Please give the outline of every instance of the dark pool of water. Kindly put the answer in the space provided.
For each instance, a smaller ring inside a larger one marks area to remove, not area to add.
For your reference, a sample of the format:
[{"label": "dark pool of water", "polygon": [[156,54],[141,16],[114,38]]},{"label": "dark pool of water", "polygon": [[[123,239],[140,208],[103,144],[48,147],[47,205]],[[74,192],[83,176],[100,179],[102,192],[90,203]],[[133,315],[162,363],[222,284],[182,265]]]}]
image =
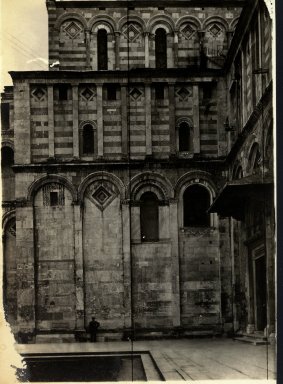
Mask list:
[{"label": "dark pool of water", "polygon": [[101,356],[97,355],[93,356],[79,356],[29,357],[25,357],[24,361],[26,368],[17,370],[18,380],[22,382],[74,382],[79,381],[83,382],[96,381],[146,381],[146,377],[142,361],[140,356],[122,355]]}]

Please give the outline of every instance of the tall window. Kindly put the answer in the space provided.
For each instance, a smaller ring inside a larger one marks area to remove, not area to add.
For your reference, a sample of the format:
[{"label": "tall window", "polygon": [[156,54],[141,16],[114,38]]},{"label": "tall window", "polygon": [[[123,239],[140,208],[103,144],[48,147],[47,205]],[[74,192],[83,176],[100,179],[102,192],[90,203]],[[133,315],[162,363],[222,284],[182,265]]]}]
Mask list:
[{"label": "tall window", "polygon": [[83,154],[93,154],[94,152],[94,138],[93,129],[92,125],[88,124],[86,124],[83,128],[83,132],[82,136],[83,144],[82,148],[83,150]]},{"label": "tall window", "polygon": [[108,56],[107,37],[107,31],[104,29],[99,29],[97,35],[97,54],[98,66],[98,70],[107,70],[108,68]]},{"label": "tall window", "polygon": [[166,32],[163,28],[159,28],[156,30],[155,37],[155,50],[156,68],[167,68],[167,41]]},{"label": "tall window", "polygon": [[210,225],[210,216],[207,212],[210,205],[210,194],[206,188],[198,185],[194,185],[188,187],[184,193],[183,198],[184,227],[188,227],[192,226],[199,227],[205,227]]},{"label": "tall window", "polygon": [[159,237],[159,228],[158,205],[158,200],[155,194],[151,192],[145,192],[141,198],[140,213],[141,235],[141,240],[146,242],[147,241],[157,241]]},{"label": "tall window", "polygon": [[179,151],[182,152],[189,151],[192,149],[191,140],[192,140],[190,132],[190,127],[188,123],[184,122],[182,122],[179,126]]}]

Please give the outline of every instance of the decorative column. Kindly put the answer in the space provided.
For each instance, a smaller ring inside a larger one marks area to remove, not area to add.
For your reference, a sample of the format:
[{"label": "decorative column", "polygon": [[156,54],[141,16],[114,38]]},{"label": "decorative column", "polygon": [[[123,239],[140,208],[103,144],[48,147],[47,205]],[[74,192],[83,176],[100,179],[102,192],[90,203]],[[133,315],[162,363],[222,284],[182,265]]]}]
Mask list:
[{"label": "decorative column", "polygon": [[86,68],[87,70],[91,70],[90,59],[90,31],[88,30],[86,30],[85,33],[86,52]]},{"label": "decorative column", "polygon": [[75,268],[75,282],[76,304],[76,331],[82,331],[85,329],[84,318],[84,284],[83,261],[83,256],[82,235],[83,237],[82,228],[82,216],[80,204],[76,203],[73,207],[74,217],[74,246]]},{"label": "decorative column", "polygon": [[175,116],[175,83],[168,83],[169,103],[169,121],[170,141],[170,156],[175,156],[176,154],[176,137]]},{"label": "decorative column", "polygon": [[149,68],[149,32],[145,32],[144,34],[145,50],[145,68]]},{"label": "decorative column", "polygon": [[115,31],[114,33],[115,37],[115,69],[118,70],[120,69],[120,37],[121,33],[119,31]]},{"label": "decorative column", "polygon": [[[94,46],[96,51],[94,55],[93,56],[92,66],[92,70],[97,71],[98,69],[97,51],[97,32],[91,32],[91,40],[95,43],[92,43],[92,48],[94,44]],[[91,50],[90,51],[91,53]]]},{"label": "decorative column", "polygon": [[202,69],[206,68],[207,64],[207,60],[206,55],[204,51],[204,41],[205,31],[198,31],[199,45],[199,64]]},{"label": "decorative column", "polygon": [[130,200],[124,200],[121,202],[122,214],[122,234],[123,242],[122,246],[123,258],[123,269],[124,273],[123,277],[124,279],[123,283],[124,287],[124,310],[125,308],[124,326],[126,328],[131,328],[131,310],[132,312],[131,303],[131,278],[132,280],[131,271],[131,255],[130,240],[131,242],[130,235]]},{"label": "decorative column", "polygon": [[72,96],[73,116],[73,157],[75,158],[79,158],[79,136],[78,117],[78,86],[73,84],[72,89]]},{"label": "decorative column", "polygon": [[179,254],[178,231],[178,201],[174,199],[170,199],[169,206],[170,233],[171,242],[172,272],[172,278],[173,312],[172,316],[173,320],[173,326],[177,327],[181,325],[180,300],[180,288],[179,275],[180,277],[179,270]]},{"label": "decorative column", "polygon": [[54,158],[55,154],[54,145],[54,98],[53,85],[48,85],[48,90],[47,88],[48,96],[48,128],[49,132],[48,133],[49,153],[49,158]]},{"label": "decorative column", "polygon": [[30,119],[31,115],[30,110],[30,86],[28,82],[20,83],[17,79],[14,83],[14,123],[15,141],[14,139],[15,147],[15,164],[31,164],[31,124]]},{"label": "decorative column", "polygon": [[20,343],[34,342],[34,335],[36,327],[36,291],[35,280],[36,270],[35,261],[36,257],[35,252],[36,242],[34,234],[34,216],[33,207],[24,201],[17,201],[16,214],[16,245],[17,279],[18,283],[17,288],[17,326]]},{"label": "decorative column", "polygon": [[200,136],[199,117],[199,86],[197,85],[193,85],[193,123],[194,127],[193,132],[193,152],[196,153],[200,153]]},{"label": "decorative column", "polygon": [[103,86],[102,84],[98,84],[96,85],[97,89],[97,129],[98,149],[98,157],[103,157],[104,148],[103,139],[104,141],[103,128]]},{"label": "decorative column", "polygon": [[151,122],[151,84],[149,83],[145,83],[145,100],[146,128],[146,156],[151,156],[152,154],[152,141]]},{"label": "decorative column", "polygon": [[178,67],[178,31],[175,31],[174,34],[174,43],[173,47],[174,53],[174,67]]},{"label": "decorative column", "polygon": [[233,36],[234,31],[232,30],[228,30],[226,31],[227,41],[227,49],[229,49]]},{"label": "decorative column", "polygon": [[121,84],[121,110],[122,130],[122,156],[124,157],[128,157],[129,146],[128,143],[129,136],[128,135],[128,113],[127,92],[127,84]]}]

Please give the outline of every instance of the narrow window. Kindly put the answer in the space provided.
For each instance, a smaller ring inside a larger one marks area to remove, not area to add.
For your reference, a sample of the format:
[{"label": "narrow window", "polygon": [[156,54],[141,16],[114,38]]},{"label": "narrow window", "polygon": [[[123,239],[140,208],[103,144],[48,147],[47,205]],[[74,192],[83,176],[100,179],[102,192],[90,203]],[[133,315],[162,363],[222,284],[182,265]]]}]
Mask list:
[{"label": "narrow window", "polygon": [[210,216],[207,212],[210,205],[210,196],[208,190],[204,187],[198,185],[194,185],[188,187],[184,193],[183,198],[184,227],[188,227],[192,226],[199,227],[206,227],[210,225]]},{"label": "narrow window", "polygon": [[158,206],[158,200],[155,194],[151,192],[145,192],[141,198],[140,212],[141,234],[141,240],[146,242],[147,241],[157,241],[159,237],[159,229]]},{"label": "narrow window", "polygon": [[94,138],[93,129],[92,125],[88,124],[83,127],[83,154],[93,154],[94,152]]},{"label": "narrow window", "polygon": [[68,100],[68,85],[66,84],[60,84],[58,88],[59,92],[58,98],[60,99],[58,100],[65,101],[63,100]]},{"label": "narrow window", "polygon": [[51,191],[50,194],[50,206],[55,206],[59,205],[59,199],[58,192],[56,191]]},{"label": "narrow window", "polygon": [[190,140],[191,142],[190,127],[188,123],[184,122],[179,125],[179,151],[182,152],[190,151],[191,149],[191,145]]},{"label": "narrow window", "polygon": [[110,102],[111,101],[117,100],[117,88],[115,84],[108,84],[107,87],[107,98]]},{"label": "narrow window", "polygon": [[104,29],[99,29],[97,35],[97,54],[98,66],[98,70],[107,70],[108,68],[108,56],[107,37],[107,31]]},{"label": "narrow window", "polygon": [[2,103],[1,106],[1,125],[3,130],[8,130],[10,127],[10,104],[8,103]]},{"label": "narrow window", "polygon": [[155,50],[156,68],[167,68],[167,41],[166,32],[163,28],[159,28],[156,30],[155,39]]},{"label": "narrow window", "polygon": [[155,96],[156,100],[164,100],[164,85],[162,84],[156,84],[155,87]]}]

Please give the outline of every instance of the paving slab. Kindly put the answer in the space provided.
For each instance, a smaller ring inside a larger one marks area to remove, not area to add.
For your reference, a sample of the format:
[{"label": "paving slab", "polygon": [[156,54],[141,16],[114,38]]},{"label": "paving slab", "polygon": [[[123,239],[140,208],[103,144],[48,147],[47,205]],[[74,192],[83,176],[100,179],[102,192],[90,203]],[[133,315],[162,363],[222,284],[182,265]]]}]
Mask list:
[{"label": "paving slab", "polygon": [[[29,353],[34,353],[38,354],[45,353],[90,353],[149,352],[155,363],[166,381],[225,380],[276,380],[275,353],[275,345],[256,345],[240,343],[234,341],[230,339],[218,338],[197,339],[159,340],[139,341],[135,342],[125,341],[98,342],[94,343],[87,342],[83,343],[22,344],[16,345],[16,349],[20,354]],[[148,363],[147,358],[143,358],[145,369],[148,368],[148,378],[153,380],[157,377]]]}]

